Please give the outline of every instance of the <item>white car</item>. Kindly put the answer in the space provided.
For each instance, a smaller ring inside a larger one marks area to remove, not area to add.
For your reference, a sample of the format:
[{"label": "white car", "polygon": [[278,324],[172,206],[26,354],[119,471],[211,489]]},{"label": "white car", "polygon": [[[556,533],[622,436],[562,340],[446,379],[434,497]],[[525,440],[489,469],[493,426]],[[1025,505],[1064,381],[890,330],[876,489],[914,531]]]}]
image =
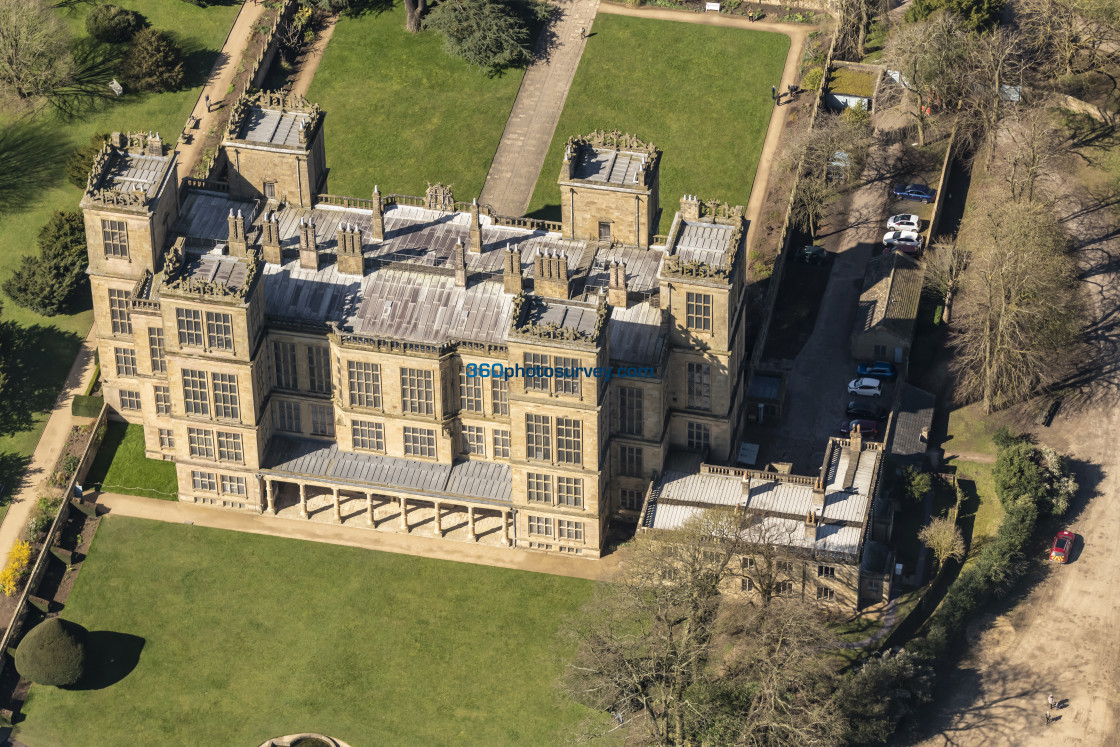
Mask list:
[{"label": "white car", "polygon": [[918,215],[908,214],[901,214],[893,216],[888,219],[887,226],[888,230],[893,231],[912,231],[916,232],[921,230],[921,220]]},{"label": "white car", "polygon": [[922,248],[923,238],[917,232],[911,231],[888,231],[883,238],[883,244],[887,247],[891,248],[898,247],[905,250],[918,251]]},{"label": "white car", "polygon": [[880,396],[882,393],[882,382],[878,379],[866,377],[856,379],[849,382],[848,387],[848,393],[853,395],[872,396]]}]

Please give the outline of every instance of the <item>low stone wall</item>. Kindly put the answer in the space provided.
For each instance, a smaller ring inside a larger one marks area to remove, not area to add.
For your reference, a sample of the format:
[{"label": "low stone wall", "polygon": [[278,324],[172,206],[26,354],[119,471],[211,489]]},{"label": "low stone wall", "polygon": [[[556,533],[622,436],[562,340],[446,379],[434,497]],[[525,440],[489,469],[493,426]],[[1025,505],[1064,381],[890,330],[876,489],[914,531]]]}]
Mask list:
[{"label": "low stone wall", "polygon": [[277,54],[279,46],[279,37],[278,30],[281,24],[290,19],[298,6],[297,0],[283,0],[276,18],[266,33],[266,42],[264,47],[258,55],[250,68],[249,87],[254,88],[259,88],[265,79]]},{"label": "low stone wall", "polygon": [[938,182],[936,186],[936,194],[933,211],[930,222],[927,245],[933,244],[936,235],[945,201],[945,188],[955,148],[957,130],[955,125],[950,135]]}]

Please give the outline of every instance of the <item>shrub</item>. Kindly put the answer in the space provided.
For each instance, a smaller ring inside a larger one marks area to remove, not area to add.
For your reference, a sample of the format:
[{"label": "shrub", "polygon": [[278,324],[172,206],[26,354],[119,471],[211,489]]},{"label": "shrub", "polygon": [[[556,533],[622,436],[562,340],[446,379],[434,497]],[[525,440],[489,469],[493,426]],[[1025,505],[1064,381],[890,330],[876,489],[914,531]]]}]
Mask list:
[{"label": "shrub", "polygon": [[922,502],[932,488],[932,478],[930,474],[922,472],[911,467],[907,467],[903,472],[902,477],[902,489],[905,496],[910,500],[914,502]]},{"label": "shrub", "polygon": [[63,470],[69,474],[73,474],[77,469],[81,461],[77,455],[70,455],[65,458],[63,462]]},{"label": "shrub", "polygon": [[15,651],[15,664],[20,675],[36,684],[61,687],[77,684],[84,674],[86,661],[86,631],[81,626],[56,617],[46,619],[26,634]]},{"label": "shrub", "polygon": [[76,150],[67,161],[66,168],[68,178],[71,183],[80,188],[84,188],[87,183],[95,156],[102,150],[109,137],[108,133],[95,134],[90,138],[89,145],[80,147]]},{"label": "shrub", "polygon": [[823,74],[823,69],[819,67],[814,67],[806,72],[802,79],[800,88],[810,91],[815,91],[819,90]]},{"label": "shrub", "polygon": [[31,544],[24,540],[17,540],[9,554],[7,564],[0,573],[0,590],[7,596],[13,596],[17,593],[21,581],[27,574],[31,556]]},{"label": "shrub", "polygon": [[74,292],[85,281],[88,258],[85,242],[84,220],[81,213],[74,211],[56,211],[40,231],[38,237],[39,257],[26,257],[10,278],[3,283],[3,290],[19,305],[46,316],[52,316],[64,311]]},{"label": "shrub", "polygon": [[184,66],[181,49],[167,32],[155,29],[145,29],[137,33],[129,50],[122,63],[121,70],[122,81],[135,90],[157,92],[173,90],[182,86],[184,81]]},{"label": "shrub", "polygon": [[109,43],[120,43],[128,41],[138,32],[148,24],[142,15],[134,11],[128,10],[112,4],[96,5],[88,12],[85,23],[87,33],[96,40]]}]

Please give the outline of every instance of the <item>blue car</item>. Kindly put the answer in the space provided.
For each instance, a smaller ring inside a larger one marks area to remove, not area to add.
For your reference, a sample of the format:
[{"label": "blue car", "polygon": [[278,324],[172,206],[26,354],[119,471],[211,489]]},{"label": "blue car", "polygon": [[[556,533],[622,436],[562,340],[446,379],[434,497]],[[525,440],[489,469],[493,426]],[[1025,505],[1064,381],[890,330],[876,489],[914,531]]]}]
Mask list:
[{"label": "blue car", "polygon": [[927,185],[914,183],[916,184],[902,184],[894,186],[892,192],[894,197],[901,199],[914,200],[929,204],[934,201],[934,193]]},{"label": "blue car", "polygon": [[891,363],[882,361],[877,361],[872,363],[863,363],[858,365],[857,370],[857,374],[862,377],[873,377],[889,379],[893,379],[896,374],[895,368]]}]

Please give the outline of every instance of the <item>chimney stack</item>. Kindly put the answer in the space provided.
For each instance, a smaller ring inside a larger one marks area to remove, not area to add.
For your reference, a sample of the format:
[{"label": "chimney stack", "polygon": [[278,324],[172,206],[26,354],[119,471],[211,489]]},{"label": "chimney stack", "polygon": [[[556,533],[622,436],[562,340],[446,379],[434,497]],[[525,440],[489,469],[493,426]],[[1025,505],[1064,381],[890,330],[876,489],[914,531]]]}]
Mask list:
[{"label": "chimney stack", "polygon": [[376,184],[372,195],[373,207],[372,205],[373,212],[371,230],[372,237],[376,240],[380,241],[384,239],[384,222],[381,195]]},{"label": "chimney stack", "polygon": [[283,263],[280,241],[278,223],[274,213],[269,212],[262,224],[262,233],[261,240],[263,260],[271,264],[282,265]]},{"label": "chimney stack", "polygon": [[810,510],[806,515],[804,526],[804,538],[811,541],[816,541],[818,534],[819,521],[817,516],[814,511]]},{"label": "chimney stack", "polygon": [[628,297],[626,279],[626,264],[620,261],[612,260],[609,266],[608,299],[608,304],[624,309],[628,307]]},{"label": "chimney stack", "polygon": [[539,296],[550,298],[569,299],[569,280],[567,260],[565,251],[550,252],[546,250],[538,253],[534,261],[535,269],[534,293]]},{"label": "chimney stack", "polygon": [[858,425],[850,430],[850,446],[854,459],[858,461],[859,455],[862,450],[863,435]]},{"label": "chimney stack", "polygon": [[245,220],[240,210],[235,214],[231,207],[228,218],[228,232],[227,243],[229,250],[231,256],[243,257],[247,255],[247,243],[245,233]]},{"label": "chimney stack", "polygon": [[825,492],[823,479],[818,477],[813,483],[812,494],[812,511],[822,515],[825,507]]},{"label": "chimney stack", "polygon": [[680,202],[680,211],[682,220],[697,221],[700,219],[700,202],[697,196],[693,195],[684,195]]},{"label": "chimney stack", "polygon": [[471,212],[471,218],[469,238],[469,252],[479,254],[482,252],[482,245],[481,228],[479,210],[477,199],[472,201]]},{"label": "chimney stack", "polygon": [[146,151],[147,155],[156,156],[162,156],[163,152],[162,139],[157,131],[154,136],[150,135],[149,137]]},{"label": "chimney stack", "polygon": [[522,292],[523,288],[523,278],[521,268],[521,253],[519,248],[510,248],[507,243],[505,252],[503,272],[504,290],[507,293],[516,295]]},{"label": "chimney stack", "polygon": [[460,239],[457,241],[452,254],[452,264],[455,274],[455,285],[464,289],[467,285],[467,271],[466,267],[464,247]]},{"label": "chimney stack", "polygon": [[301,219],[299,227],[299,241],[300,265],[301,269],[318,270],[319,260],[314,223],[309,219]]},{"label": "chimney stack", "polygon": [[337,233],[337,269],[340,274],[362,275],[364,271],[364,259],[362,254],[360,229],[355,225],[340,223]]}]

